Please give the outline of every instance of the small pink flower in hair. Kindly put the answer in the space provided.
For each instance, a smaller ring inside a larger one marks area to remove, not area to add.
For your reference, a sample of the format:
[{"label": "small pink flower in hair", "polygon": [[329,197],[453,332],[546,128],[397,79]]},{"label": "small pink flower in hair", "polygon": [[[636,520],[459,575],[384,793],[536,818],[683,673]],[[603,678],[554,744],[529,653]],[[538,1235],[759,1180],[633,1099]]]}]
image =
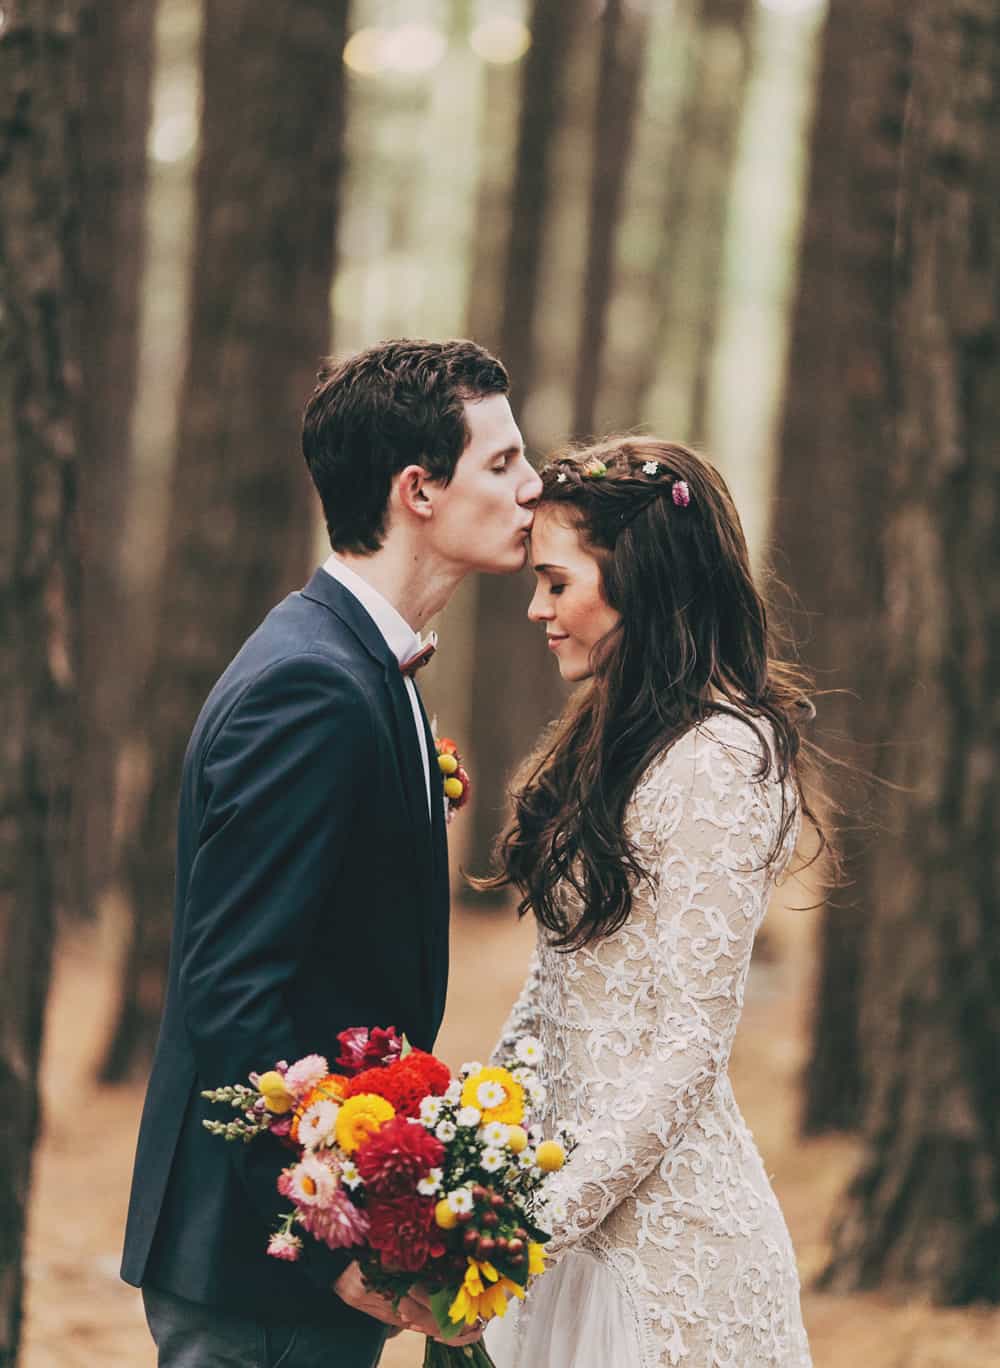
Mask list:
[{"label": "small pink flower in hair", "polygon": [[678,479],[673,483],[672,490],[672,498],[675,505],[679,507],[687,507],[690,502],[690,493],[688,485],[684,480]]}]

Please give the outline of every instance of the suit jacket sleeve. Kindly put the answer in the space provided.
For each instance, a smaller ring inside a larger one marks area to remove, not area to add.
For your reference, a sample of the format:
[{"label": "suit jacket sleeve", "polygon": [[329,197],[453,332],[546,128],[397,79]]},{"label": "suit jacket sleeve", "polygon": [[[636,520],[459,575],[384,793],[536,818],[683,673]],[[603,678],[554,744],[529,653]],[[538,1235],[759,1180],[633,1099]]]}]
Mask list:
[{"label": "suit jacket sleeve", "polygon": [[[198,845],[191,867],[182,926],[180,989],[185,1022],[203,1087],[245,1081],[249,1071],[267,1069],[280,1059],[291,1061],[317,1048],[317,1042],[297,1039],[288,1003],[295,977],[312,946],[318,919],[349,915],[337,906],[338,871],[351,839],[358,778],[372,762],[375,746],[370,703],[358,681],[321,655],[303,653],[272,665],[249,685],[210,742],[202,764],[202,808]],[[283,1205],[274,1183],[290,1152],[267,1135],[248,1144],[227,1145],[252,1200],[270,1229]],[[346,1251],[331,1252],[307,1239],[306,1272],[327,1287],[351,1258]]]}]

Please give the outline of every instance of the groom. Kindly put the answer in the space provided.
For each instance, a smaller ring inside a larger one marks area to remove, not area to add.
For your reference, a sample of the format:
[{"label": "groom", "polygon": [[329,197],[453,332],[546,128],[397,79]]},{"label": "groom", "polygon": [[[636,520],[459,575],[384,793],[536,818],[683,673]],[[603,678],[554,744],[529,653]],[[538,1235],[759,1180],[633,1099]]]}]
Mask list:
[{"label": "groom", "polygon": [[175,920],[165,1008],[139,1135],[122,1270],[124,1280],[140,1287],[163,1368],[371,1368],[387,1334],[403,1325],[436,1334],[430,1311],[408,1297],[397,1312],[365,1286],[349,1254],[312,1243],[301,1264],[280,1263],[265,1252],[281,1204],[274,1182],[289,1155],[272,1136],[228,1145],[202,1128],[212,1110],[199,1093],[315,1051],[336,1060],[338,1032],[352,1026],[393,1025],[419,1047],[432,1048],[444,1009],[448,953],[448,887],[443,795],[427,721],[407,661],[421,650],[418,633],[470,571],[509,573],[521,568],[540,481],[525,458],[502,364],[472,342],[385,342],[324,371],[304,413],[303,450],[321,501],[333,553],[304,588],[275,607],[216,682],[195,725],[183,767],[178,832]]}]

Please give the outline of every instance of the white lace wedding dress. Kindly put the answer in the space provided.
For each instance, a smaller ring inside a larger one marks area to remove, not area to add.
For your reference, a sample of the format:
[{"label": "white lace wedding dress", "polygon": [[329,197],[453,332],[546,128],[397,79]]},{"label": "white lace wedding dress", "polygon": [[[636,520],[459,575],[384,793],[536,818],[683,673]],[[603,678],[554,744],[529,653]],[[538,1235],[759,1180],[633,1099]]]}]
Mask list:
[{"label": "white lace wedding dress", "polygon": [[762,747],[751,729],[737,717],[715,716],[689,732],[648,768],[630,802],[626,825],[646,868],[655,874],[656,892],[636,887],[631,918],[618,933],[578,951],[558,952],[541,933],[532,968],[493,1057],[506,1060],[517,1037],[536,1035],[544,1046],[545,1129],[564,1117],[581,1127],[581,1143],[555,1181],[565,1212],[550,1243],[550,1271],[487,1332],[486,1344],[499,1368],[803,1368],[812,1363],[800,1313],[798,1276],[789,1235],[756,1147],[734,1098],[726,1068],[742,1007],[751,948],[775,878],[792,854],[798,821],[788,835],[780,859],[769,871],[762,864],[779,830],[781,794],[777,779],[755,780]]}]

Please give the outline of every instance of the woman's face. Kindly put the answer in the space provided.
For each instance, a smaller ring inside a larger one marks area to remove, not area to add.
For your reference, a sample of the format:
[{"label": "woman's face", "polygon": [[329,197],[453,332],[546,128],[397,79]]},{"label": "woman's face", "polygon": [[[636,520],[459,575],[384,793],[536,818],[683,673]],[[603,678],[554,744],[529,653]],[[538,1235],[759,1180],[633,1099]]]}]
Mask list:
[{"label": "woman's face", "polygon": [[591,650],[620,620],[620,614],[608,605],[602,593],[599,563],[577,532],[554,507],[542,505],[536,512],[530,540],[531,559],[536,579],[536,588],[528,609],[529,620],[544,624],[549,648],[555,654],[562,678],[574,682],[589,678],[592,673]]}]

